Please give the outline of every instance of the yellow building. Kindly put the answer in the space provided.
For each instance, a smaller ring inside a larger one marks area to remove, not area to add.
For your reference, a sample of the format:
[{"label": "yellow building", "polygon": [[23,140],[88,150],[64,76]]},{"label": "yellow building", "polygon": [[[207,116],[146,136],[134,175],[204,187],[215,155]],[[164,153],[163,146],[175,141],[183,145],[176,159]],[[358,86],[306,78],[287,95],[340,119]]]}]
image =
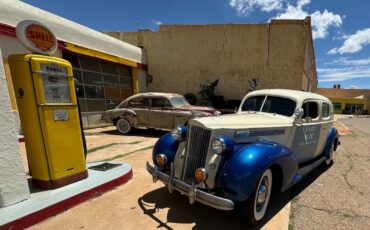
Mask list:
[{"label": "yellow building", "polygon": [[349,98],[329,98],[333,104],[335,114],[350,114],[363,115],[361,114],[367,115],[370,102],[370,100],[368,99]]},{"label": "yellow building", "polygon": [[30,52],[17,40],[16,35],[15,28],[18,23],[24,20],[34,20],[40,22],[48,27],[55,35],[58,41],[58,50],[53,56],[64,58],[72,63],[74,76],[78,86],[78,99],[82,114],[82,120],[85,127],[98,125],[102,112],[115,107],[120,102],[129,96],[137,93],[146,91],[146,63],[145,56],[142,49],[136,46],[118,40],[94,30],[48,12],[32,6],[21,1],[4,0],[0,2],[0,47],[7,79],[12,108],[16,116],[17,114],[17,108],[14,97],[14,91],[11,79],[8,63],[8,56],[14,54],[21,54]]},{"label": "yellow building", "polygon": [[334,108],[334,113],[339,114],[348,114],[365,115],[369,114],[370,96],[370,89],[341,89],[339,85],[339,88],[318,88],[317,93],[321,94],[329,98],[333,104]]}]

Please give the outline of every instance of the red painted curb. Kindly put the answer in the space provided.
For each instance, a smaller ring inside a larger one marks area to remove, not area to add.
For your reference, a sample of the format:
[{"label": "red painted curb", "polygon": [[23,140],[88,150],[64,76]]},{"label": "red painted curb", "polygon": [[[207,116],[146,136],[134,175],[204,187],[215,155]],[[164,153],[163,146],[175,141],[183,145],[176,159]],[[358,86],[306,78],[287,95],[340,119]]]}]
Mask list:
[{"label": "red painted curb", "polygon": [[71,197],[45,208],[13,221],[1,226],[0,227],[1,230],[6,229],[13,229],[11,230],[19,229],[23,229],[29,227],[42,221],[61,212],[71,208],[83,202],[101,194],[118,186],[125,183],[132,178],[133,174],[132,170],[124,175],[106,183],[98,186],[89,190]]}]

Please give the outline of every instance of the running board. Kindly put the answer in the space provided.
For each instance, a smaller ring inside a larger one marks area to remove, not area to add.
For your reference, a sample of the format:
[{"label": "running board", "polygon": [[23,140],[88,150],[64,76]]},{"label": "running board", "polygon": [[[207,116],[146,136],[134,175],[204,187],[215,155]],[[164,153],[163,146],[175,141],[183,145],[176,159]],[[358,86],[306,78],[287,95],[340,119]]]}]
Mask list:
[{"label": "running board", "polygon": [[303,167],[298,169],[296,173],[292,182],[289,187],[290,187],[297,183],[298,182],[309,173],[322,164],[327,158],[326,156],[322,156],[322,157],[312,163],[307,165]]}]

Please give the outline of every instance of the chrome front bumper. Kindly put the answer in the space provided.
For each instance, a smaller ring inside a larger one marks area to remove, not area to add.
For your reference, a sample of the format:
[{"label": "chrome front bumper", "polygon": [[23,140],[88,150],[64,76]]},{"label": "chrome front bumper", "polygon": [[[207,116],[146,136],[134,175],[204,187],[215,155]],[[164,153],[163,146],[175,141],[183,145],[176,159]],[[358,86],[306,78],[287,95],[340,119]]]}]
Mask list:
[{"label": "chrome front bumper", "polygon": [[151,166],[147,161],[147,171],[152,175],[154,183],[159,180],[164,183],[167,187],[170,193],[171,193],[175,190],[179,191],[180,193],[189,196],[189,203],[192,204],[197,201],[211,207],[221,210],[230,210],[234,209],[234,202],[228,199],[216,196],[203,191],[196,188],[192,185],[187,184],[178,179],[174,178],[174,166],[171,162],[171,170],[169,175],[161,171],[157,170],[156,166]]}]

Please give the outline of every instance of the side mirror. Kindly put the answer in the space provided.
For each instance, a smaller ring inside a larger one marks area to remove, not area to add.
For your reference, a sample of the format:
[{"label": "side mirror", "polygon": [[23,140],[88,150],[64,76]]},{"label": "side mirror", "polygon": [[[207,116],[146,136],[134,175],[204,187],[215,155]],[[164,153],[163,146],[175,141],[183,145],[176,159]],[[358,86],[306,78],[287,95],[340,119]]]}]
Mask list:
[{"label": "side mirror", "polygon": [[294,125],[298,125],[302,124],[302,117],[304,114],[304,110],[301,108],[299,108],[295,110],[294,114],[296,117],[295,121],[293,123]]},{"label": "side mirror", "polygon": [[304,114],[304,112],[303,108],[297,108],[294,113],[297,118],[301,118]]}]

